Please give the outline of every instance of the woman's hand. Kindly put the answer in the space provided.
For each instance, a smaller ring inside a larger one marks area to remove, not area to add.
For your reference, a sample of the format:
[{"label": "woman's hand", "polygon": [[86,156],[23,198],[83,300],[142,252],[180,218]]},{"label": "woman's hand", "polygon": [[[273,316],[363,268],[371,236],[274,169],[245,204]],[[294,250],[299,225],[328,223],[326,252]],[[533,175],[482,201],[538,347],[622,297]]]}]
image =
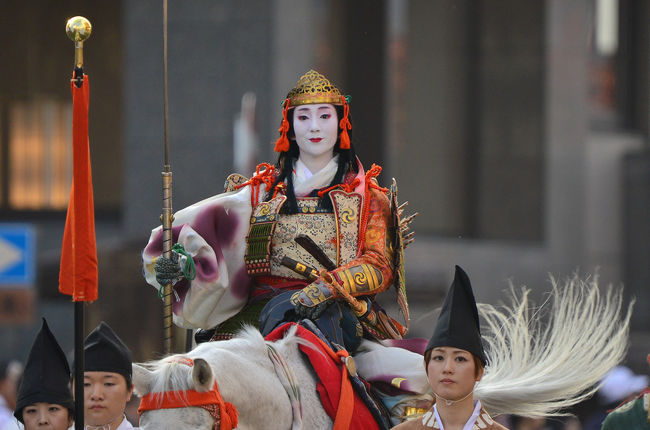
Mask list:
[{"label": "woman's hand", "polygon": [[319,279],[293,294],[291,298],[291,302],[294,306],[298,315],[312,320],[316,320],[330,304],[335,297],[334,293],[326,283]]},{"label": "woman's hand", "polygon": [[171,258],[167,258],[161,255],[155,260],[154,270],[157,282],[162,286],[175,283],[183,277],[183,271],[180,264],[179,252],[171,251]]}]

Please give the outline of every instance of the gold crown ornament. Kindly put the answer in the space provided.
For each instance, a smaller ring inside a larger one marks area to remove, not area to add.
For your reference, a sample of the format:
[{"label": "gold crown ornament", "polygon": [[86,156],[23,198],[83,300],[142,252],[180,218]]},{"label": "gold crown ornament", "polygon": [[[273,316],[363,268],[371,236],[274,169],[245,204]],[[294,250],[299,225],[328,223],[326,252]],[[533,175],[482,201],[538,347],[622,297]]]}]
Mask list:
[{"label": "gold crown ornament", "polygon": [[301,76],[294,88],[289,91],[287,97],[290,101],[289,108],[307,104],[317,104],[324,103],[341,105],[341,91],[333,85],[325,76],[313,70],[310,70],[302,76]]},{"label": "gold crown ornament", "polygon": [[309,104],[320,104],[322,103],[343,106],[343,116],[339,122],[339,126],[342,130],[340,136],[340,149],[350,149],[350,142],[347,130],[351,130],[351,125],[349,119],[349,96],[342,95],[339,89],[335,86],[323,75],[312,69],[300,77],[294,88],[289,91],[286,98],[283,102],[283,118],[281,126],[279,129],[280,137],[276,142],[275,147],[275,152],[285,152],[289,150],[290,145],[287,135],[290,127],[287,117],[289,109],[298,106]]}]

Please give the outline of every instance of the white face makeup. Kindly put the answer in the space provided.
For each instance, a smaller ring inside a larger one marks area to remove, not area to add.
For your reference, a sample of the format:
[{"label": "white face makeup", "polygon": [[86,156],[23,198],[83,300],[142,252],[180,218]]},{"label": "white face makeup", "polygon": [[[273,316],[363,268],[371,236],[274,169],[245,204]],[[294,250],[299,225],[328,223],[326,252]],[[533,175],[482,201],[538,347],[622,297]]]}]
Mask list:
[{"label": "white face makeup", "polygon": [[300,150],[300,158],[311,171],[315,173],[322,168],[330,161],[333,156],[333,149],[336,143],[338,135],[338,117],[335,107],[331,104],[309,104],[296,107],[293,111],[293,126],[296,142]]}]

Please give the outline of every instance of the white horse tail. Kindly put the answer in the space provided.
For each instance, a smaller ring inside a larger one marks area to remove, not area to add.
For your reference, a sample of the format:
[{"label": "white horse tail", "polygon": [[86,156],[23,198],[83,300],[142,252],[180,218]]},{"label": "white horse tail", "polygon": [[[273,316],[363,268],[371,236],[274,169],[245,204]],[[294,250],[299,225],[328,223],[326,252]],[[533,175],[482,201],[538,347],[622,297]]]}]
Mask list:
[{"label": "white horse tail", "polygon": [[604,295],[599,290],[597,279],[583,280],[575,275],[560,285],[551,277],[553,288],[550,295],[540,307],[534,307],[529,301],[529,290],[522,288],[519,295],[511,285],[511,305],[498,309],[491,305],[481,304],[478,308],[488,327],[484,334],[488,362],[483,379],[476,385],[475,394],[490,413],[495,415],[507,413],[531,417],[566,415],[565,409],[580,402],[594,394],[598,387],[598,383],[610,369],[622,361],[627,351],[629,321],[633,304],[632,300],[623,316],[622,290],[614,291],[610,285]]}]

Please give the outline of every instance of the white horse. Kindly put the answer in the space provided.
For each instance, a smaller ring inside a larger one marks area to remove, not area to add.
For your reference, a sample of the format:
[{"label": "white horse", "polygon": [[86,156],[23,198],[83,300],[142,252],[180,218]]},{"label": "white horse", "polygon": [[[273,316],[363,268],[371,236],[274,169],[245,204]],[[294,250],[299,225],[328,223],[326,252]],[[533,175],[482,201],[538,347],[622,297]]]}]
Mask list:
[{"label": "white horse", "polygon": [[[573,277],[560,286],[552,279],[553,289],[548,300],[540,306],[535,306],[528,300],[528,292],[511,290],[512,304],[501,308],[479,304],[479,311],[485,323],[483,334],[488,361],[482,381],[475,387],[475,397],[480,399],[490,414],[514,413],[525,416],[540,417],[562,414],[562,410],[593,394],[598,388],[597,384],[609,370],[621,362],[626,353],[628,329],[632,303],[624,313],[622,293],[608,289],[604,296],[600,292],[596,280],[586,281]],[[239,336],[228,341],[203,343],[186,355],[177,355],[143,365],[133,364],[133,379],[136,391],[140,395],[181,390],[210,391],[215,377],[222,399],[233,404],[239,413],[239,429],[331,429],[332,422],[321,406],[316,390],[316,377],[303,359],[298,347],[306,342],[296,336],[293,328],[278,342],[266,342],[257,330],[248,327]],[[157,430],[187,428],[208,430],[219,427],[212,415],[202,408],[182,405],[171,409],[150,408],[141,414],[140,425],[145,430]],[[292,372],[278,371],[269,355],[269,344],[281,359]],[[296,402],[295,386],[300,388],[300,408]],[[188,358],[193,360],[193,367],[183,364]]]},{"label": "white horse", "polygon": [[[216,378],[219,392],[225,401],[232,403],[238,412],[239,422],[237,429],[261,429],[265,428],[282,429],[301,428],[296,418],[295,407],[292,403],[273,362],[269,356],[270,344],[292,372],[287,379],[295,378],[295,384],[300,390],[299,398],[302,415],[302,424],[305,429],[326,429],[332,427],[332,421],[323,409],[317,394],[315,374],[305,363],[298,348],[304,341],[297,337],[295,328],[291,329],[284,338],[276,342],[267,342],[257,330],[249,327],[244,329],[237,337],[227,341],[211,342],[200,344],[188,354],[172,356],[143,365],[133,364],[133,379],[136,392],[140,395],[182,390],[210,391]],[[140,415],[140,428],[158,430],[188,428],[203,430],[217,428],[209,412],[199,407],[148,410]],[[185,364],[185,358],[191,358],[195,364],[191,367]]]}]

